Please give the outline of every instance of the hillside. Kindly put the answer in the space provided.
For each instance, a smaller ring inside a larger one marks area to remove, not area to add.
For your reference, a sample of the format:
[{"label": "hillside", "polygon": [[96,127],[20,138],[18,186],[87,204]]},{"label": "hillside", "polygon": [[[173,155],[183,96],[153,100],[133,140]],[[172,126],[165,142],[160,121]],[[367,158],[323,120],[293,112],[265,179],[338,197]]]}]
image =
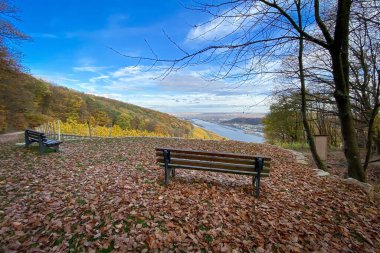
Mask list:
[{"label": "hillside", "polygon": [[104,126],[109,127],[117,125],[122,129],[142,131],[152,133],[161,136],[183,137],[196,138],[218,138],[218,136],[199,128],[194,127],[191,123],[167,114],[111,99],[85,94],[66,88],[53,85],[24,73],[13,71],[8,71],[4,74],[0,75],[0,133],[21,130],[28,127],[35,127],[45,122],[60,119],[61,121],[76,124],[89,124],[92,126]]},{"label": "hillside", "polygon": [[257,125],[262,124],[262,118],[232,118],[234,119],[224,121],[221,123],[226,124],[242,124]]}]

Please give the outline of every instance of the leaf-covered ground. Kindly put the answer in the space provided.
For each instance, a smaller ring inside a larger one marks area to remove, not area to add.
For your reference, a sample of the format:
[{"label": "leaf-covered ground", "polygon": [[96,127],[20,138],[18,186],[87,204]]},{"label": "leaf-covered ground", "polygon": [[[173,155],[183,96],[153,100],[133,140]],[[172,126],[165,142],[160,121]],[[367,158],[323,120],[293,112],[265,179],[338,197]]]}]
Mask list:
[{"label": "leaf-covered ground", "polygon": [[[346,184],[334,177],[322,178],[316,177],[309,166],[296,164],[290,152],[269,145],[251,144],[229,141],[212,141],[146,138],[128,138],[65,143],[61,145],[61,152],[39,155],[35,148],[25,148],[8,143],[0,145],[0,252],[125,252],[129,251],[156,252],[160,250],[164,252],[305,252],[309,251],[326,252],[376,252],[380,247],[380,216],[379,203],[369,201],[365,193],[355,186]],[[154,148],[163,146],[253,154],[264,154],[273,158],[271,176],[262,181],[260,199],[251,196],[252,186],[250,177],[225,174],[178,170],[176,178],[167,187],[163,187],[163,171],[156,165]]]}]

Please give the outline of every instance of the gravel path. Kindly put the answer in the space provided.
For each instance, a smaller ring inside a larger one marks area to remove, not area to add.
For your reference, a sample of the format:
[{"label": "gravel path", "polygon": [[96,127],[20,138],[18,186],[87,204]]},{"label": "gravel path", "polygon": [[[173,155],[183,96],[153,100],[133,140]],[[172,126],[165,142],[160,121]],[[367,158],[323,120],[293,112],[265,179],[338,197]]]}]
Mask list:
[{"label": "gravel path", "polygon": [[21,136],[24,132],[20,131],[22,132],[16,132],[4,134],[0,134],[0,143],[14,142],[18,142],[16,141],[20,140]]}]

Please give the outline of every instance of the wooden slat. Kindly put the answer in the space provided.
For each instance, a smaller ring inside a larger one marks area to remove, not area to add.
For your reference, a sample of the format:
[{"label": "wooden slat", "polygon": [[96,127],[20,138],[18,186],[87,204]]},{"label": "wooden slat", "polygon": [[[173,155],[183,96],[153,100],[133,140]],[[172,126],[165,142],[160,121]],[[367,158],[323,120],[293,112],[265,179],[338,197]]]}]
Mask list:
[{"label": "wooden slat", "polygon": [[[246,159],[227,157],[219,157],[203,155],[185,154],[181,154],[171,153],[171,158],[174,159],[178,159],[176,158],[183,159],[193,160],[204,161],[208,161],[226,163],[234,164],[249,165],[254,165],[255,161],[252,159]],[[163,161],[164,158],[162,152],[158,152],[156,153],[157,159],[157,161]],[[270,161],[264,161],[264,167],[270,167]]]},{"label": "wooden slat", "polygon": [[[176,164],[170,164],[169,167],[174,168],[180,168],[194,170],[209,171],[214,172],[218,172],[234,174],[245,175],[256,175],[257,173],[258,172],[250,171],[245,171],[233,170],[218,168],[214,168],[199,166],[195,166]],[[269,173],[261,173],[262,178],[263,177],[265,177],[269,176]],[[160,166],[163,166],[163,164],[160,164]]]},{"label": "wooden slat", "polygon": [[43,133],[27,129],[26,131],[25,129],[26,134],[28,137],[29,138],[35,141],[39,141],[40,137],[44,142],[45,140],[46,142],[47,138]]},{"label": "wooden slat", "polygon": [[[201,166],[213,168],[219,168],[240,171],[256,171],[255,166],[253,165],[246,165],[227,163],[213,162],[205,161],[201,161],[184,159],[180,159],[172,158],[170,162],[170,164],[177,164],[193,166]],[[264,167],[262,171],[266,173],[269,172],[269,168]],[[157,160],[160,164],[164,164],[164,160],[162,159],[157,159]]]},{"label": "wooden slat", "polygon": [[249,155],[234,153],[213,152],[207,151],[198,151],[186,149],[182,149],[162,148],[157,148],[154,150],[158,151],[162,151],[161,152],[166,149],[169,150],[170,150],[171,153],[190,154],[206,155],[211,156],[224,157],[228,157],[246,159],[251,159],[262,158],[265,160],[271,160],[271,158],[269,157],[258,155]]},{"label": "wooden slat", "polygon": [[[255,166],[246,165],[230,164],[226,164],[209,162],[201,161],[185,160],[177,159],[173,159],[169,164],[169,165],[174,164],[185,165],[197,167],[201,167],[218,168],[230,170],[243,171],[256,171]],[[269,173],[269,168],[263,168],[262,172],[266,173]],[[161,161],[156,161],[161,165],[159,166],[164,166],[164,160],[159,160]]]},{"label": "wooden slat", "polygon": [[35,134],[27,133],[27,136],[30,137],[38,138],[42,136],[41,134]]},{"label": "wooden slat", "polygon": [[[170,162],[171,164],[176,163],[174,164],[196,165],[194,166],[202,165],[206,165],[212,167],[234,168],[243,168],[255,171],[255,166],[253,165],[243,165],[239,164],[225,163],[209,161],[205,161],[193,160],[185,159],[171,158]],[[165,161],[162,159],[160,159],[157,161],[162,163]]]}]

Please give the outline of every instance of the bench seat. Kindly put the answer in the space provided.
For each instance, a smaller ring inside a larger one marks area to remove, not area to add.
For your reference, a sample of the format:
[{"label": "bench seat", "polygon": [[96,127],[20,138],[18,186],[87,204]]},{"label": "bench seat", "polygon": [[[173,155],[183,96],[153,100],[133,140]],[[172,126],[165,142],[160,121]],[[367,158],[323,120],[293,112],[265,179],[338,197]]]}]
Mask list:
[{"label": "bench seat", "polygon": [[253,176],[253,185],[256,191],[256,196],[259,197],[259,190],[260,178],[269,176],[271,158],[260,155],[250,155],[230,153],[203,151],[184,149],[162,148],[155,148],[158,165],[164,169],[165,175],[165,185],[168,184],[170,175],[175,176],[175,169],[184,169],[235,174]]}]

